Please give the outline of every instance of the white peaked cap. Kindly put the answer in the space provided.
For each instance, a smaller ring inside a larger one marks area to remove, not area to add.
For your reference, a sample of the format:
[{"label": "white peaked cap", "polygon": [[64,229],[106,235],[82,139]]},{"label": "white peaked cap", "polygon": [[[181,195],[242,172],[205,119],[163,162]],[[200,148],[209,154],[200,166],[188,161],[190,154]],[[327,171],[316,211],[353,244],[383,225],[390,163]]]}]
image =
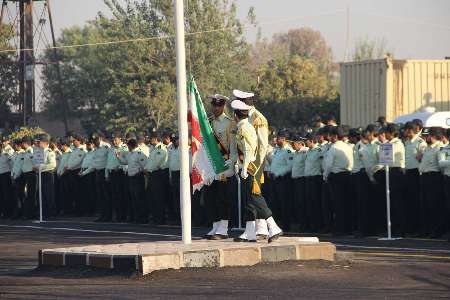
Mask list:
[{"label": "white peaked cap", "polygon": [[234,100],[231,102],[231,106],[233,110],[239,110],[246,111],[251,109],[251,106],[249,106],[242,101],[240,100]]},{"label": "white peaked cap", "polygon": [[229,101],[229,98],[223,95],[219,94],[215,94],[209,97],[212,99],[220,100]]},{"label": "white peaked cap", "polygon": [[234,90],[233,91],[233,95],[237,98],[241,99],[245,99],[249,98],[254,97],[254,93],[252,93],[241,91],[236,89]]}]

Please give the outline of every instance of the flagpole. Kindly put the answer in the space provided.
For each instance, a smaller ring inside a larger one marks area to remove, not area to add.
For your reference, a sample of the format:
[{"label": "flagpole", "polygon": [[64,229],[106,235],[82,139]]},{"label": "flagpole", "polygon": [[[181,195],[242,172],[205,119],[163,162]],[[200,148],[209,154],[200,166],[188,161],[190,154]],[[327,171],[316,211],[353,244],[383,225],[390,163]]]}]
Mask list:
[{"label": "flagpole", "polygon": [[184,244],[189,244],[192,242],[191,237],[191,205],[189,156],[188,135],[188,122],[187,117],[188,113],[187,104],[186,67],[185,46],[184,13],[183,0],[174,0],[176,36],[176,60],[177,84],[178,125],[180,146],[180,205],[182,228],[182,239]]}]

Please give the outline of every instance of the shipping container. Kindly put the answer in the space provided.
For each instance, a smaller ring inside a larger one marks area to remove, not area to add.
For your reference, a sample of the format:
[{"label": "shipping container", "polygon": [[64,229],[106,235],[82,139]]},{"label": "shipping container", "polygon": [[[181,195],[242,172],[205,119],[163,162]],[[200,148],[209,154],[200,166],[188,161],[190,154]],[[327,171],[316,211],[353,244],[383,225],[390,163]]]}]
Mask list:
[{"label": "shipping container", "polygon": [[344,63],[340,63],[340,115],[341,123],[349,125],[353,127],[362,126],[375,122],[379,116],[385,116],[390,123],[398,116],[419,111],[428,106],[435,107],[437,111],[450,111],[450,60],[394,60],[387,57],[383,59]]}]

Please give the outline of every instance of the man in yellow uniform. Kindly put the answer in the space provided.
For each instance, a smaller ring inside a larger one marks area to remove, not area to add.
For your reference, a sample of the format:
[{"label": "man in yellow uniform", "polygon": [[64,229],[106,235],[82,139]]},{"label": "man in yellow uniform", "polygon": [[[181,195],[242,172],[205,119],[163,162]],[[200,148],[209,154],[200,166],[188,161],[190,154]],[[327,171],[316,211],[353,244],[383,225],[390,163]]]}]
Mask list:
[{"label": "man in yellow uniform", "polygon": [[[255,129],[257,136],[258,145],[257,146],[257,156],[256,158],[257,162],[262,164],[261,168],[256,175],[258,181],[264,182],[264,164],[266,164],[266,156],[268,152],[269,144],[269,126],[267,120],[262,113],[255,108],[254,103],[254,93],[241,91],[237,89],[233,90],[233,95],[236,99],[241,101],[250,107],[249,112],[248,118],[249,122]],[[256,219],[256,229],[258,238],[262,239],[267,238],[268,234],[269,234],[267,225],[264,220],[260,219]]]},{"label": "man in yellow uniform", "polygon": [[231,104],[235,114],[235,118],[237,122],[237,131],[236,136],[237,152],[239,152],[240,174],[246,211],[245,217],[246,223],[245,232],[234,240],[238,242],[256,242],[256,219],[261,219],[265,220],[269,232],[268,241],[270,243],[277,239],[282,235],[282,231],[278,226],[272,216],[272,211],[268,208],[265,198],[261,195],[260,182],[255,176],[263,164],[257,160],[258,152],[258,139],[255,128],[249,122],[248,118],[251,107],[239,100],[234,100]]},{"label": "man in yellow uniform", "polygon": [[205,204],[209,223],[212,223],[212,230],[206,234],[205,238],[215,240],[228,238],[228,228],[230,209],[232,190],[230,185],[231,181],[228,177],[234,176],[234,164],[230,156],[230,150],[233,140],[231,134],[232,128],[235,128],[235,123],[230,117],[225,114],[225,103],[230,100],[221,94],[211,95],[212,115],[209,119],[213,132],[222,155],[230,171],[214,181],[210,185],[205,188]]}]

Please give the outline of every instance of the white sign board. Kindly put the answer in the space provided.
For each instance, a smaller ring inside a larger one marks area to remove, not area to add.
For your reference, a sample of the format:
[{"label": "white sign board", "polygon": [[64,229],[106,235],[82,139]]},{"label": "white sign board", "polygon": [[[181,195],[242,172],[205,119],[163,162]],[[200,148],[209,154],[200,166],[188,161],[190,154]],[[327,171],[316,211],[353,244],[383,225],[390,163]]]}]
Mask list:
[{"label": "white sign board", "polygon": [[383,165],[392,165],[393,163],[393,145],[388,143],[384,144],[381,144],[380,146],[379,157],[379,163]]},{"label": "white sign board", "polygon": [[36,147],[36,148],[33,149],[33,165],[41,165],[45,163],[44,150],[44,149]]}]

